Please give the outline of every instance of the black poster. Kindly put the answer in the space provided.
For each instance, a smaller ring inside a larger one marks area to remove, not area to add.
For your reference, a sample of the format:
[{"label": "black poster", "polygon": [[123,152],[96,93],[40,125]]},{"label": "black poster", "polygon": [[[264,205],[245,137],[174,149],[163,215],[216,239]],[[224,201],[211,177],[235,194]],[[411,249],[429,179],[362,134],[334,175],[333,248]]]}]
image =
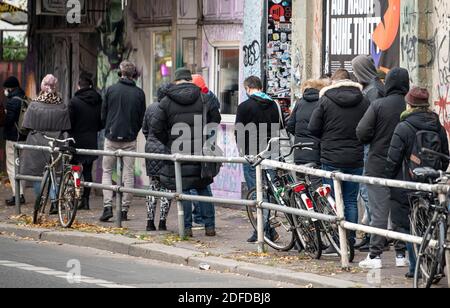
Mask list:
[{"label": "black poster", "polygon": [[291,59],[292,41],[292,0],[268,0],[268,7],[267,51],[267,63],[266,67],[267,77],[267,92],[270,96],[279,101],[282,106],[285,104],[290,105],[291,93],[291,81],[292,63]]},{"label": "black poster", "polygon": [[400,62],[400,0],[325,0],[325,26],[326,34],[324,48],[324,69],[325,73],[332,73],[340,68],[344,68],[352,72],[351,62],[357,55],[372,55],[378,68],[382,70],[387,71],[391,68],[399,66]]}]

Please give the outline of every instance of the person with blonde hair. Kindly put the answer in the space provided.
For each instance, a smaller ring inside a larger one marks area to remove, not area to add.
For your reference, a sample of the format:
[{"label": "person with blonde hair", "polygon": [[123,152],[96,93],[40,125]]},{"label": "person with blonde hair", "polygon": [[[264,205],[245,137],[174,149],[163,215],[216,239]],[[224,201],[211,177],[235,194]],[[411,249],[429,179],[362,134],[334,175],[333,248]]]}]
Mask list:
[{"label": "person with blonde hair", "polygon": [[312,147],[313,151],[305,150],[297,150],[295,153],[295,164],[304,164],[315,163],[320,165],[320,139],[312,135],[308,128],[311,117],[315,109],[319,106],[320,91],[331,83],[328,79],[321,79],[315,80],[311,79],[303,83],[302,88],[302,99],[298,101],[287,124],[287,131],[295,136],[295,144],[300,143],[315,143]]},{"label": "person with blonde hair", "polygon": [[[30,104],[24,117],[23,128],[28,129],[30,132],[26,141],[26,145],[39,146],[48,146],[48,142],[43,136],[47,136],[52,138],[63,139],[63,133],[71,130],[71,124],[68,106],[63,100],[61,96],[58,92],[58,79],[49,73],[42,81],[41,86],[41,91],[38,97]],[[50,153],[43,151],[28,151],[24,150],[22,154],[21,174],[42,177],[46,165],[50,159]],[[51,205],[50,214],[54,215],[58,213],[58,208],[56,198],[56,191],[50,190]],[[40,187],[40,182],[34,184],[36,196],[39,195]]]}]

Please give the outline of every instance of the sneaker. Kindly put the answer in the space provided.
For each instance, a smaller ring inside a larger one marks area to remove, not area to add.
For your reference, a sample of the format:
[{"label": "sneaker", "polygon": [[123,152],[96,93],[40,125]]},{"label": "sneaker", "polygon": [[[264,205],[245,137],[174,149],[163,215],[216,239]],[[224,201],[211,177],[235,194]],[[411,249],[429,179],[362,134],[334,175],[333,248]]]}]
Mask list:
[{"label": "sneaker", "polygon": [[405,256],[403,255],[398,255],[396,258],[396,267],[401,268],[409,267],[409,262]]},{"label": "sneaker", "polygon": [[410,279],[414,279],[415,278],[415,274],[410,272],[406,273],[408,274],[405,274],[405,278]]},{"label": "sneaker", "polygon": [[193,237],[193,233],[192,229],[185,229],[185,237],[187,238],[191,238]]},{"label": "sneaker", "polygon": [[[6,206],[11,207],[15,206],[15,203],[16,199],[14,196],[10,198],[11,199],[5,200],[5,202]],[[27,202],[26,201],[24,195],[21,195],[20,200],[20,204],[23,205]]]},{"label": "sneaker", "polygon": [[124,211],[122,211],[121,216],[121,221],[125,222],[128,221],[128,212]]},{"label": "sneaker", "polygon": [[370,244],[368,243],[365,245],[360,247],[359,250],[361,252],[366,253],[370,252]]},{"label": "sneaker", "polygon": [[247,243],[257,243],[258,241],[258,239],[257,234],[253,234],[247,241]]},{"label": "sneaker", "polygon": [[159,231],[167,231],[167,227],[166,222],[165,220],[161,220],[159,224]]},{"label": "sneaker", "polygon": [[369,253],[367,259],[359,263],[359,267],[363,269],[382,269],[382,261],[380,257],[372,258]]},{"label": "sneaker", "polygon": [[101,221],[99,222],[108,222],[112,217],[113,219],[113,211],[112,207],[108,206],[109,207],[105,207],[104,210],[103,214],[99,220]]},{"label": "sneaker", "polygon": [[330,245],[323,253],[323,256],[338,256],[338,252],[337,251],[334,247],[335,246]]},{"label": "sneaker", "polygon": [[206,236],[209,237],[215,237],[216,235],[216,233],[215,228],[206,228],[205,233]]},{"label": "sneaker", "polygon": [[148,221],[147,224],[146,231],[150,232],[154,232],[157,231],[156,228],[154,221]]},{"label": "sneaker", "polygon": [[51,206],[50,210],[49,215],[53,216],[54,215],[58,215],[59,212],[58,207],[58,203],[57,201],[53,201],[51,204]]},{"label": "sneaker", "polygon": [[370,244],[370,236],[365,235],[362,241],[357,244],[355,244],[354,248],[358,250],[365,246]]}]

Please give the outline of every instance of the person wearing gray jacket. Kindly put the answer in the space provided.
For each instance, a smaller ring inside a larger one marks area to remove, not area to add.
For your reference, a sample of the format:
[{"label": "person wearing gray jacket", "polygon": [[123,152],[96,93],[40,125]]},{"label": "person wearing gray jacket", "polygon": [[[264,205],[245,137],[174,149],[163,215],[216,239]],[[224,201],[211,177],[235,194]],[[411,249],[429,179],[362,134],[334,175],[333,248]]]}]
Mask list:
[{"label": "person wearing gray jacket", "polygon": [[[48,141],[43,137],[46,136],[53,138],[62,139],[63,133],[71,130],[71,124],[68,106],[64,102],[57,90],[57,86],[58,80],[52,75],[47,75],[42,82],[41,87],[42,90],[40,94],[30,105],[25,114],[23,125],[24,128],[30,131],[26,141],[26,145],[41,146],[48,146]],[[21,174],[31,176],[38,176],[42,178],[46,164],[50,161],[50,153],[42,151],[31,151],[23,150],[21,156]],[[50,190],[51,205],[50,214],[54,215],[58,213],[58,209],[56,199],[56,191]],[[34,184],[34,189],[37,197],[39,195],[41,183],[38,182]]]},{"label": "person wearing gray jacket", "polygon": [[[364,96],[371,104],[375,101],[385,96],[385,88],[379,77],[373,56],[363,55],[358,56],[352,61],[353,73],[359,83],[364,87],[362,92]],[[363,222],[365,224],[370,224],[372,220],[368,193],[366,185],[360,185],[360,196],[363,201],[365,209],[365,218]],[[354,247],[365,252],[369,251],[370,236],[366,235],[363,241]],[[369,152],[369,146],[367,145],[364,150],[365,154],[364,162],[367,163]]]}]

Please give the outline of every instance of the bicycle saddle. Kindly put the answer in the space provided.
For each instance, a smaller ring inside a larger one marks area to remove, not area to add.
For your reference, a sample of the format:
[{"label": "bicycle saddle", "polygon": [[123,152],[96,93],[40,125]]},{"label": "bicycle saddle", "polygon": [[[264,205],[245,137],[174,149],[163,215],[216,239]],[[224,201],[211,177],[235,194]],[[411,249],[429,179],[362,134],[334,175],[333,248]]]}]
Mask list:
[{"label": "bicycle saddle", "polygon": [[415,178],[420,181],[431,182],[429,181],[435,182],[437,179],[441,177],[441,172],[439,171],[437,171],[431,168],[426,167],[424,168],[418,168],[413,171]]}]

